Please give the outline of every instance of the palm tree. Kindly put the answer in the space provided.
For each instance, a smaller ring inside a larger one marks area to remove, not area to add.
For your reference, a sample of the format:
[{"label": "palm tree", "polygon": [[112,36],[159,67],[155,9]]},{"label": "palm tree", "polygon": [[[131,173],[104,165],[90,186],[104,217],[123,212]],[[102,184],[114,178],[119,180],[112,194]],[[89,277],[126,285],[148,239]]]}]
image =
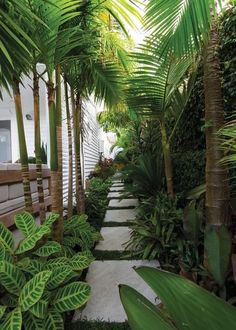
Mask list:
[{"label": "palm tree", "polygon": [[206,260],[212,274],[222,260],[229,260],[229,255],[228,250],[222,251],[221,246],[226,239],[230,242],[230,238],[226,231],[229,224],[229,195],[228,172],[226,166],[220,164],[220,160],[223,156],[219,140],[216,135],[217,130],[224,125],[224,112],[222,95],[221,91],[219,59],[217,50],[219,43],[217,15],[218,5],[221,6],[221,1],[209,0],[186,1],[178,0],[150,0],[147,7],[146,20],[146,25],[148,29],[152,29],[152,38],[158,41],[158,51],[164,59],[170,50],[179,58],[186,56],[191,58],[203,50],[204,62],[204,80],[205,102],[206,140],[206,220],[208,225],[208,229],[206,233],[206,247],[210,248],[213,244],[207,244],[213,236],[218,237],[219,244],[216,252],[214,249],[214,256],[211,261],[207,252],[206,256]]},{"label": "palm tree", "polygon": [[[0,85],[9,91],[9,85],[12,86],[15,105],[18,131],[19,144],[21,167],[24,192],[25,204],[26,210],[30,212],[33,211],[30,185],[28,159],[24,128],[23,119],[20,86],[22,74],[27,74],[29,70],[31,61],[30,49],[32,48],[36,49],[36,45],[25,31],[29,31],[30,25],[32,24],[33,18],[36,18],[30,10],[26,2],[21,3],[14,0],[12,1],[5,1],[4,4],[1,4],[2,8],[0,15],[0,20],[6,22],[0,26],[1,33],[0,48],[0,69],[1,73],[0,78]],[[19,16],[21,16],[21,21],[17,20]]]},{"label": "palm tree", "polygon": [[187,75],[191,62],[188,58],[176,59],[171,52],[164,61],[160,56],[156,54],[156,43],[149,44],[151,40],[147,39],[146,44],[141,47],[140,51],[133,55],[137,63],[137,67],[130,82],[130,86],[128,92],[128,102],[130,109],[137,112],[145,118],[149,117],[155,121],[160,131],[165,174],[167,188],[167,192],[170,196],[174,196],[173,174],[170,142],[173,132],[167,133],[167,123],[169,118],[174,117],[177,125],[183,112],[184,104],[187,100],[193,85],[193,77],[189,78]]}]

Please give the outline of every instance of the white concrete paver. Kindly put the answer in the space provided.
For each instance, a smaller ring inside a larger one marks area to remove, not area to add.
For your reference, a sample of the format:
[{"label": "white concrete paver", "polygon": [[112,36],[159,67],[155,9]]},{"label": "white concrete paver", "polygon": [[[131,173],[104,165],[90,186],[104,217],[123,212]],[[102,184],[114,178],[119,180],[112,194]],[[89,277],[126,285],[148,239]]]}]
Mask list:
[{"label": "white concrete paver", "polygon": [[128,284],[154,303],[158,304],[155,293],[150,288],[138,275],[132,268],[135,266],[143,266],[158,267],[159,265],[157,261],[143,261],[139,260],[123,261],[118,261],[97,261],[93,262],[88,271],[87,280],[91,286],[92,294],[91,298],[82,312],[77,311],[74,316],[74,321],[79,319],[96,320],[100,320],[112,322],[124,322],[127,318],[120,300],[118,285],[121,284]]},{"label": "white concrete paver", "polygon": [[138,205],[138,200],[136,199],[125,199],[119,200],[113,199],[111,200],[110,201],[108,207],[111,208],[120,208],[137,207]]},{"label": "white concrete paver", "polygon": [[107,210],[105,216],[104,222],[125,222],[129,220],[135,219],[136,213],[135,209],[120,209],[120,210],[115,209],[113,210]]},{"label": "white concrete paver", "polygon": [[101,231],[101,234],[104,240],[99,242],[96,246],[95,250],[112,251],[124,251],[126,246],[122,245],[126,243],[129,241],[130,237],[131,230],[127,227],[123,227],[121,226],[119,227],[103,227]]}]

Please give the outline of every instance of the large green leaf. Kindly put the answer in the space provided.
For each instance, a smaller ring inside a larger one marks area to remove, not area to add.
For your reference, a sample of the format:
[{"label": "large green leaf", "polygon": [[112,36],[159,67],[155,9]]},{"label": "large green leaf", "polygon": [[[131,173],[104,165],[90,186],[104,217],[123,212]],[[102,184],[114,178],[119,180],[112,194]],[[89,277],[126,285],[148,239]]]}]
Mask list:
[{"label": "large green leaf", "polygon": [[128,322],[132,330],[151,330],[158,329],[162,330],[173,329],[175,328],[164,320],[162,315],[159,311],[157,307],[148,300],[134,289],[126,285],[120,285],[120,294],[121,300],[125,310],[128,317]]},{"label": "large green leaf", "polygon": [[70,260],[70,265],[72,269],[72,270],[79,271],[88,268],[91,262],[91,258],[90,260],[87,256],[79,254],[75,254]]},{"label": "large green leaf", "polygon": [[22,212],[24,213],[20,213],[15,216],[15,223],[18,229],[23,233],[25,237],[27,237],[33,234],[36,228],[35,220],[31,214],[27,212]]},{"label": "large green leaf", "polygon": [[64,325],[62,317],[60,313],[54,310],[50,310],[47,315],[46,319],[45,320],[45,328],[43,329],[54,330],[64,330]]},{"label": "large green leaf", "polygon": [[27,282],[21,291],[19,298],[19,304],[20,306],[22,311],[26,311],[30,309],[35,303],[37,303],[42,296],[43,293],[47,282],[49,279],[52,273],[51,271],[42,271],[34,276],[32,279]]},{"label": "large green leaf", "polygon": [[0,244],[0,261],[1,261],[5,259],[5,255],[6,253],[4,245],[1,243]]},{"label": "large green leaf", "polygon": [[183,222],[184,230],[186,238],[193,241],[197,243],[200,232],[201,224],[202,217],[200,212],[196,205],[196,201],[194,200],[193,200],[185,207],[184,212],[184,217]]},{"label": "large green leaf", "polygon": [[42,226],[36,228],[35,232],[31,235],[27,237],[23,240],[20,242],[19,246],[15,252],[16,254],[20,254],[30,250],[34,248],[39,240],[45,235],[50,233],[50,229],[46,226],[42,225]]},{"label": "large green leaf", "polygon": [[42,330],[46,329],[44,326],[44,321],[40,319],[39,319],[33,315],[29,312],[25,313],[24,314],[23,320],[24,328],[26,330]]},{"label": "large green leaf", "polygon": [[34,316],[38,318],[43,319],[45,318],[47,313],[49,302],[51,295],[51,293],[49,292],[45,292],[40,299],[40,300],[37,301],[29,310]]},{"label": "large green leaf", "polygon": [[224,225],[219,226],[207,225],[205,232],[205,240],[204,244],[206,253],[207,260],[207,264],[210,271],[216,281],[220,286],[224,285],[225,280],[229,266],[230,259],[231,245],[231,236],[228,230]]},{"label": "large green leaf", "polygon": [[14,295],[18,295],[25,284],[26,280],[23,272],[20,270],[14,265],[6,261],[1,261],[0,264],[0,283],[5,287],[7,291],[14,294]]},{"label": "large green leaf", "polygon": [[194,283],[178,275],[152,268],[146,267],[141,267],[136,269],[136,271],[155,292],[159,297],[167,309],[178,330],[184,329],[199,330],[199,329],[206,330],[210,329],[219,330],[230,330],[235,328],[236,320],[236,309],[224,301],[213,294],[198,286]]},{"label": "large green leaf", "polygon": [[74,282],[69,284],[62,288],[59,288],[55,297],[53,304],[54,308],[59,312],[63,312],[72,310],[76,309],[80,307],[86,303],[90,297],[90,287],[87,283],[81,282]]},{"label": "large green leaf", "polygon": [[0,225],[0,241],[4,246],[5,248],[11,252],[13,251],[14,247],[14,237],[11,231],[6,228],[1,222]]},{"label": "large green leaf", "polygon": [[47,289],[51,290],[54,289],[55,289],[61,285],[69,275],[69,274],[73,273],[72,269],[69,265],[67,266],[57,266],[53,268],[52,269],[52,275],[47,284]]},{"label": "large green leaf", "polygon": [[25,271],[26,272],[32,274],[30,275],[35,275],[43,270],[43,263],[38,260],[34,259],[31,259],[27,257],[22,259],[18,262],[17,261],[17,265],[20,269]]},{"label": "large green leaf", "polygon": [[58,243],[53,241],[49,241],[46,243],[41,247],[35,251],[34,250],[34,254],[35,254],[41,257],[47,257],[53,254],[61,251],[61,245]]},{"label": "large green leaf", "polygon": [[70,260],[68,259],[70,258],[64,257],[58,257],[60,258],[52,259],[48,260],[45,266],[46,269],[52,270],[56,267],[65,266],[69,265]]},{"label": "large green leaf", "polygon": [[7,306],[4,306],[0,305],[0,320],[2,318],[6,310]]},{"label": "large green leaf", "polygon": [[21,330],[22,328],[22,315],[21,311],[19,307],[18,307],[14,309],[14,310],[7,314],[6,318],[4,319],[3,323],[0,324],[0,328],[6,330]]},{"label": "large green leaf", "polygon": [[60,217],[58,216],[60,215],[56,214],[53,213],[49,215],[46,219],[44,223],[45,226],[49,226],[49,227]]}]

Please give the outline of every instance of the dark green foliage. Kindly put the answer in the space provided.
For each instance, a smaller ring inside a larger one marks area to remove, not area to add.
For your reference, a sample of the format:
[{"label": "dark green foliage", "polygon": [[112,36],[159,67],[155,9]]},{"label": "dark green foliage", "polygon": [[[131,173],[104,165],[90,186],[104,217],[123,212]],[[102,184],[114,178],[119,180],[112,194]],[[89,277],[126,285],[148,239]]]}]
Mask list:
[{"label": "dark green foliage", "polygon": [[187,151],[182,153],[174,154],[172,160],[173,158],[174,178],[174,187],[176,193],[182,193],[186,196],[189,191],[199,185],[205,182],[205,150],[197,150],[195,151]]},{"label": "dark green foliage", "polygon": [[115,174],[115,169],[113,163],[113,159],[110,159],[102,158],[102,155],[101,158],[96,166],[94,171],[90,174],[89,178],[97,177],[102,179],[104,180],[111,176]]},{"label": "dark green foliage", "polygon": [[86,213],[88,216],[88,220],[96,229],[100,229],[101,228],[105,213],[108,204],[108,200],[107,195],[112,184],[111,180],[107,179],[108,180],[104,180],[100,178],[94,178],[89,181],[89,187],[86,196]]},{"label": "dark green foliage", "polygon": [[93,321],[95,322],[83,321],[79,321],[74,323],[66,325],[65,324],[65,329],[68,330],[75,330],[79,329],[84,330],[130,330],[128,323],[118,323],[110,322],[112,323],[107,322]]},{"label": "dark green foliage", "polygon": [[158,156],[149,153],[140,155],[137,160],[136,164],[131,164],[127,166],[123,172],[124,178],[127,182],[132,182],[129,184],[127,184],[126,189],[127,192],[136,197],[149,197],[154,196],[161,190],[163,181],[163,175],[162,162]]},{"label": "dark green foliage", "polygon": [[[203,70],[202,65],[200,65],[196,79],[196,81],[190,97],[187,103],[184,111],[176,130],[172,141],[171,142],[171,148],[173,153],[183,153],[190,150],[197,150],[205,148],[205,136],[202,127],[204,123],[203,119],[204,117],[204,102],[203,79]],[[174,124],[169,123],[173,126]]]},{"label": "dark green foliage", "polygon": [[182,227],[183,212],[181,209],[177,209],[177,200],[168,197],[167,195],[159,194],[154,201],[150,200],[145,203],[152,210],[150,216],[145,210],[145,205],[135,220],[130,221],[130,227],[132,230],[131,239],[127,246],[127,250],[135,250],[135,253],[139,252],[138,256],[144,259],[158,259],[163,267],[173,267],[176,262],[176,259],[178,255],[179,241],[183,239],[183,225]]},{"label": "dark green foliage", "polygon": [[137,259],[137,256],[135,255],[131,255],[126,251],[107,251],[95,250],[94,249],[93,254],[97,261],[98,260],[133,260]]},{"label": "dark green foliage", "polygon": [[235,87],[236,83],[236,77],[235,73],[236,69],[236,36],[235,38],[236,32],[236,7],[231,7],[233,8],[228,9],[222,18],[220,28],[220,55],[222,64],[223,78],[223,90],[225,105],[225,109],[227,114],[231,115],[236,109],[236,91]]}]

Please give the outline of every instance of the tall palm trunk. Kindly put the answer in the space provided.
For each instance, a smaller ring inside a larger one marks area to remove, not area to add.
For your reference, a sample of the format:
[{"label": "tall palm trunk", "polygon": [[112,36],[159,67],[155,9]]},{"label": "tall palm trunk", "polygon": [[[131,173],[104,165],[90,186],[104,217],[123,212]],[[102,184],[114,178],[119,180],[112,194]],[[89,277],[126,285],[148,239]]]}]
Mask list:
[{"label": "tall palm trunk", "polygon": [[72,216],[73,212],[73,144],[72,137],[71,118],[69,102],[68,86],[66,80],[64,80],[65,98],[66,105],[67,123],[68,144],[69,155],[68,164],[68,215],[69,219]]},{"label": "tall palm trunk", "polygon": [[58,160],[57,137],[57,117],[55,99],[55,89],[54,84],[52,79],[49,79],[47,84],[48,96],[49,119],[50,137],[50,159],[51,181],[51,185],[52,207],[52,212],[60,215],[59,219],[54,223],[53,230],[53,238],[59,242],[63,241],[62,240],[63,230],[63,225],[62,210],[60,202],[59,192],[58,185]]},{"label": "tall palm trunk", "polygon": [[220,164],[223,154],[217,134],[218,130],[224,125],[224,108],[223,101],[220,78],[220,63],[218,53],[219,38],[218,31],[218,27],[216,22],[214,22],[211,31],[209,41],[205,49],[204,60],[204,81],[205,103],[206,138],[206,213],[207,223],[212,225],[219,226],[223,224],[229,225],[229,201],[230,195],[228,179],[228,172],[226,167]]},{"label": "tall palm trunk", "polygon": [[[76,97],[73,116],[74,120],[74,134],[75,156],[75,165],[76,187],[76,202],[77,214],[81,214],[85,213],[85,200],[83,184],[82,178],[81,163],[81,158],[80,156],[81,152],[80,148],[81,140],[80,142],[81,132],[81,118],[82,106],[82,102],[81,98],[79,94],[77,94]],[[72,98],[74,104],[74,97],[72,92]]]},{"label": "tall palm trunk", "polygon": [[34,108],[34,122],[35,144],[36,165],[37,181],[38,198],[39,202],[39,212],[41,224],[45,219],[45,206],[44,197],[43,182],[42,169],[41,148],[41,143],[40,122],[40,113],[39,92],[39,77],[37,72],[36,65],[35,65],[33,69],[33,86]]},{"label": "tall palm trunk", "polygon": [[32,198],[30,184],[29,169],[28,160],[28,156],[26,144],[24,127],[23,120],[22,108],[21,99],[21,95],[20,91],[19,82],[17,78],[13,80],[13,90],[15,106],[17,123],[18,131],[19,146],[20,154],[21,168],[23,184],[24,194],[25,205],[26,211],[33,213]]},{"label": "tall palm trunk", "polygon": [[219,38],[217,22],[213,21],[210,37],[205,49],[204,60],[204,81],[205,103],[206,137],[206,200],[205,204],[206,208],[206,219],[207,225],[205,233],[205,265],[209,270],[220,287],[220,294],[223,298],[225,294],[224,285],[225,279],[227,275],[229,267],[232,240],[228,228],[230,221],[229,202],[230,194],[227,168],[220,163],[223,154],[217,134],[218,130],[224,125],[224,109],[220,77],[220,63],[218,53]]},{"label": "tall palm trunk", "polygon": [[173,179],[173,173],[171,156],[170,147],[169,141],[168,141],[166,129],[165,125],[163,121],[160,121],[160,126],[161,136],[162,146],[164,161],[164,165],[165,173],[167,188],[167,193],[172,197],[174,196]]}]

